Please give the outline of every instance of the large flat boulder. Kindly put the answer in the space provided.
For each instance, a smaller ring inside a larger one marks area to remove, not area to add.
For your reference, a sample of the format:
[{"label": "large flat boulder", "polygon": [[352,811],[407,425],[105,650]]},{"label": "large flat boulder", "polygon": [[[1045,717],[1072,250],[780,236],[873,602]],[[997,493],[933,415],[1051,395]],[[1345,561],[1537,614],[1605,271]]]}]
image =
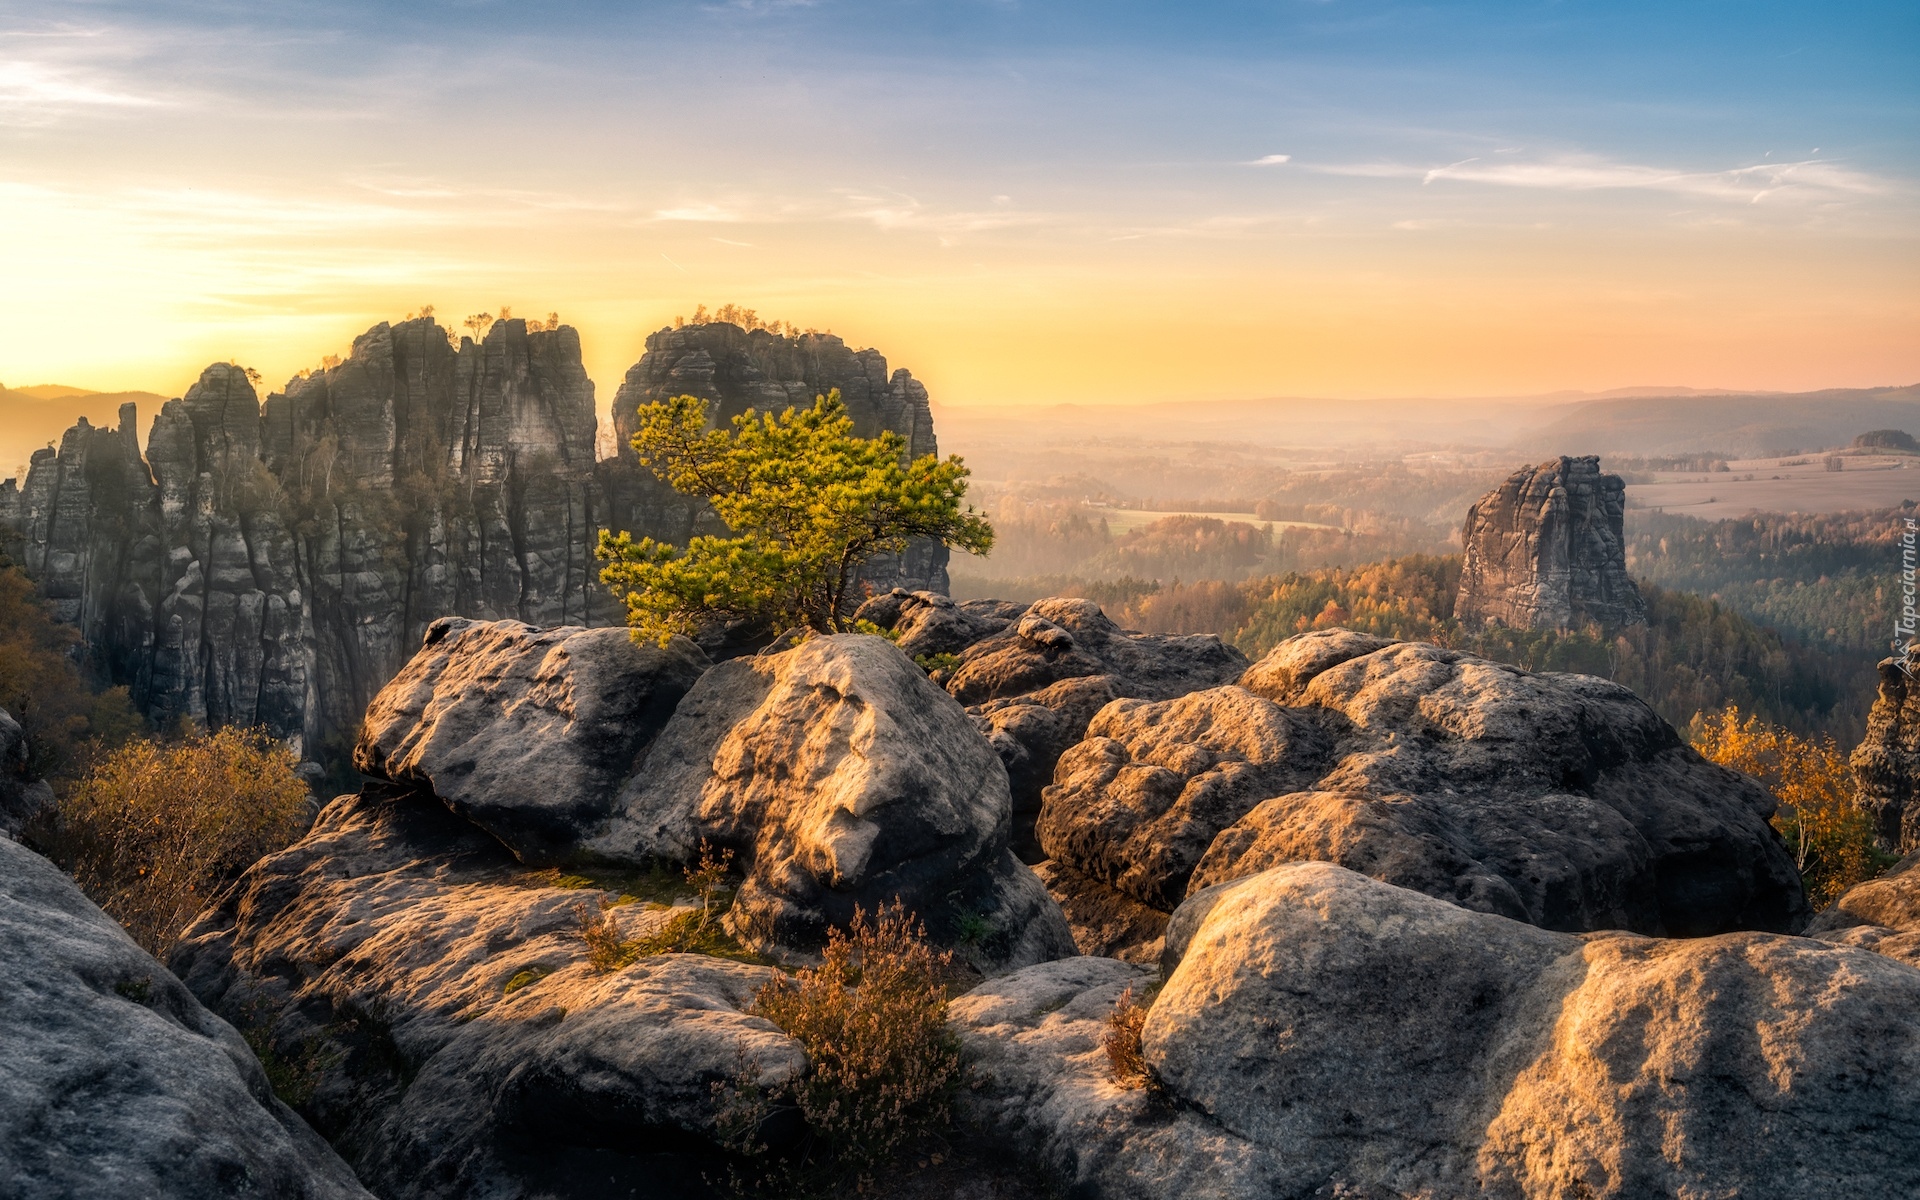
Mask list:
[{"label": "large flat boulder", "polygon": [[818,636],[789,651],[727,662],[709,671],[683,701],[619,800],[617,816],[589,848],[606,858],[690,860],[702,841],[735,849],[746,874],[729,919],[738,936],[764,954],[808,953],[823,943],[828,929],[898,898],[923,919],[935,940],[953,946],[982,971],[999,971],[1076,952],[1058,907],[1009,847],[1011,809],[1005,770],[960,706],[886,639],[862,635]]},{"label": "large flat boulder", "polygon": [[1165,911],[1194,891],[1291,861],[1324,860],[1471,908],[1566,932],[1611,928],[1686,937],[1742,929],[1795,931],[1810,917],[1794,862],[1768,823],[1775,799],[1750,778],[1704,761],[1630,689],[1588,676],[1532,673],[1426,643],[1397,642],[1336,630],[1289,639],[1245,673],[1242,683],[1160,703],[1120,702],[1101,710],[1086,740],[1062,757],[1038,821],[1042,847],[1062,864]]},{"label": "large flat boulder", "polygon": [[[575,906],[594,912],[617,895],[553,871],[530,871],[486,833],[418,792],[373,788],[332,801],[302,841],[255,864],[228,898],[187,930],[171,961],[204,1002],[261,1037],[306,1091],[301,1110],[347,1155],[368,1185],[390,1200],[479,1196],[504,1199],[640,1194],[702,1195],[702,1175],[720,1167],[714,1086],[733,1081],[750,1061],[775,1082],[805,1068],[801,1048],[769,1022],[745,1011],[774,969],[706,956],[662,953],[609,972],[592,967]],[[636,940],[669,920],[673,910],[644,902],[609,908],[621,938]]]},{"label": "large flat boulder", "polygon": [[418,652],[370,703],[355,752],[356,765],[366,774],[428,789],[456,811],[494,834],[526,863],[539,865],[567,861],[609,815],[621,787],[682,698],[710,663],[690,641],[636,644],[625,629],[538,628],[516,621],[475,621],[449,616],[430,625]]},{"label": "large flat boulder", "polygon": [[296,1115],[275,1097],[259,1062],[235,1029],[208,1010],[53,865],[7,837],[0,836],[0,957],[8,974],[0,1005],[0,1194],[18,1200],[114,1196],[178,1200],[269,1195],[297,1200],[371,1200],[345,1163]]},{"label": "large flat boulder", "polygon": [[1177,911],[1168,935],[1168,977],[1146,1020],[1141,1044],[1159,1096],[1115,1089],[1095,1039],[1106,1005],[1143,978],[1124,964],[1050,963],[989,982],[954,1005],[956,1028],[987,1073],[970,1105],[1014,1115],[1008,1136],[1053,1169],[1058,1181],[1086,1198],[1384,1196],[1466,1197],[1903,1196],[1920,1191],[1920,1157],[1911,1153],[1911,1116],[1920,1109],[1920,970],[1862,950],[1762,932],[1668,941],[1618,933],[1564,934],[1468,909],[1326,864],[1298,862],[1208,890]]}]

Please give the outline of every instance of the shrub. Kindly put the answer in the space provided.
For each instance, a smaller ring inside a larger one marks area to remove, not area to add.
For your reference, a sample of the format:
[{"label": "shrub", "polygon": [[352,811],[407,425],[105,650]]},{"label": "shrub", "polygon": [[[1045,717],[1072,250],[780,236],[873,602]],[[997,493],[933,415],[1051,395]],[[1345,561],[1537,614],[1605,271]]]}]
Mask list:
[{"label": "shrub", "polygon": [[661,641],[730,620],[766,621],[777,630],[845,631],[862,564],[875,557],[902,552],[912,538],[927,538],[974,553],[986,553],[994,538],[987,520],[963,505],[969,472],[957,456],[909,458],[906,438],[886,429],[873,438],[857,437],[846,405],[836,389],[807,407],[763,415],[751,410],[734,418],[728,428],[709,428],[707,401],[687,394],[638,408],[639,426],[631,441],[640,462],[681,493],[706,499],[734,536],[695,536],[682,547],[603,530],[597,554],[606,563],[600,579],[622,599],[636,638]]},{"label": "shrub", "polygon": [[910,1140],[948,1124],[952,1089],[960,1069],[958,1044],[946,1026],[948,998],[944,980],[953,967],[952,955],[930,947],[922,924],[897,901],[869,917],[857,908],[849,931],[830,930],[820,966],[771,982],[758,993],[753,1009],[799,1041],[809,1058],[809,1071],[793,1081],[762,1090],[750,1075],[735,1087],[723,1127],[736,1131],[735,1146],[753,1156],[767,1152],[757,1132],[776,1109],[791,1106],[805,1122],[808,1137],[768,1173],[783,1196],[871,1190],[877,1172]]},{"label": "shrub", "polygon": [[636,961],[640,955],[637,942],[621,939],[617,922],[611,910],[614,906],[603,898],[596,909],[583,902],[572,904],[580,935],[587,948],[589,962],[595,970],[606,972],[616,971]]},{"label": "shrub", "polygon": [[1696,718],[1692,731],[1694,745],[1705,758],[1755,777],[1775,793],[1781,804],[1771,821],[1793,853],[1811,904],[1818,910],[1831,906],[1848,888],[1879,873],[1893,861],[1875,849],[1872,818],[1855,803],[1856,783],[1846,757],[1831,737],[1803,737],[1749,715],[1743,719],[1739,709],[1731,705],[1712,718]]},{"label": "shrub", "polygon": [[142,723],[130,704],[126,687],[92,691],[73,656],[80,639],[74,627],[56,621],[26,574],[0,556],[0,706],[19,722],[27,740],[29,777],[59,777],[85,759],[89,751],[120,744],[140,730]]},{"label": "shrub", "polygon": [[1103,1044],[1115,1082],[1128,1089],[1144,1087],[1150,1078],[1141,1043],[1142,1034],[1150,1003],[1136,999],[1134,990],[1130,987],[1120,995],[1106,1019],[1107,1031],[1103,1038]]},{"label": "shrub", "polygon": [[263,732],[228,728],[212,734],[194,733],[172,743],[139,738],[98,759],[64,794],[50,820],[34,834],[95,902],[122,924],[144,949],[161,958],[188,921],[213,902],[220,887],[262,856],[285,846],[301,833],[307,817],[307,787],[294,773],[295,756]]},{"label": "shrub", "polygon": [[672,915],[660,929],[638,939],[621,939],[611,908],[618,906],[603,899],[597,912],[582,902],[573,906],[583,941],[587,944],[590,962],[598,971],[617,971],[642,957],[670,953],[695,953],[737,958],[751,958],[724,929],[723,919],[733,899],[725,883],[734,857],[732,849],[715,850],[703,839],[697,864],[685,869],[682,879],[700,901],[700,907]]}]

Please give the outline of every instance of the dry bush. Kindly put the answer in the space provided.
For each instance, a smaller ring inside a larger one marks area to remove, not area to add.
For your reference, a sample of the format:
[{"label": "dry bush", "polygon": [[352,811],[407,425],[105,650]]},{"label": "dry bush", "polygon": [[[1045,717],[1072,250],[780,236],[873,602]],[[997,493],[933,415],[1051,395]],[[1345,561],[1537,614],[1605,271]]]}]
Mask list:
[{"label": "dry bush", "polygon": [[98,759],[66,792],[46,827],[35,834],[93,900],[125,927],[142,947],[160,958],[189,921],[212,902],[220,887],[259,858],[289,844],[303,831],[307,816],[307,786],[295,774],[296,756],[263,732],[230,728],[212,734],[194,733],[172,743],[139,738]]},{"label": "dry bush", "polygon": [[616,971],[636,961],[640,955],[638,943],[621,938],[617,922],[611,910],[614,906],[603,898],[597,910],[582,901],[572,905],[580,936],[587,947],[589,963],[596,970],[604,972]]},{"label": "dry bush", "polygon": [[1792,852],[1814,909],[1826,909],[1853,885],[1875,876],[1893,861],[1875,849],[1872,817],[1855,803],[1856,782],[1845,755],[1831,736],[1802,737],[1730,706],[1712,718],[1696,717],[1692,734],[1695,747],[1707,759],[1749,775],[1766,785],[1782,803],[1771,821]]},{"label": "dry bush", "polygon": [[93,753],[120,744],[140,731],[144,724],[130,705],[126,687],[94,692],[73,657],[81,637],[73,626],[56,621],[29,576],[0,554],[0,704],[21,726],[28,747],[27,778],[48,777],[58,780]]},{"label": "dry bush", "polygon": [[788,1083],[762,1090],[750,1076],[734,1089],[724,1127],[740,1132],[735,1145],[751,1155],[766,1152],[753,1141],[767,1116],[783,1106],[798,1110],[809,1136],[767,1172],[782,1196],[873,1190],[876,1173],[910,1140],[948,1125],[952,1090],[960,1070],[959,1046],[946,1025],[948,996],[944,981],[953,968],[952,954],[930,947],[922,924],[897,901],[869,917],[857,908],[849,931],[830,930],[820,966],[771,982],[759,992],[753,1009],[799,1041],[810,1061],[808,1073]]},{"label": "dry bush", "polygon": [[1107,1031],[1102,1039],[1115,1082],[1128,1089],[1144,1087],[1150,1078],[1141,1043],[1142,1034],[1150,1004],[1137,999],[1133,988],[1129,987],[1120,996],[1106,1019]]}]

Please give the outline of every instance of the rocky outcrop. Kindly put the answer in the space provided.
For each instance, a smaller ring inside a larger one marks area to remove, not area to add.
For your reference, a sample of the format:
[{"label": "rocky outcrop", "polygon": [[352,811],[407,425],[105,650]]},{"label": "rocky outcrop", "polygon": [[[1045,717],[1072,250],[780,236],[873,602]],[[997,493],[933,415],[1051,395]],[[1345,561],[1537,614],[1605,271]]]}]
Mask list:
[{"label": "rocky outcrop", "polygon": [[[298,377],[262,402],[243,368],[218,363],[156,416],[142,456],[133,405],[123,405],[116,429],[76,424],[56,452],[37,452],[25,481],[0,487],[0,543],[35,579],[60,616],[81,628],[95,666],[157,724],[262,725],[317,757],[342,756],[370,699],[404,662],[433,620],[450,615],[552,626],[614,624],[621,614],[598,583],[594,546],[605,527],[682,543],[696,526],[718,532],[705,505],[670,491],[631,457],[597,462],[593,385],[582,370],[577,332],[507,319],[457,343],[431,318],[378,325],[356,339],[347,359]],[[918,454],[934,446],[925,390],[900,371],[889,380],[877,352],[854,353],[830,335],[783,340],[718,324],[660,333],[620,393],[619,410],[680,387],[720,399],[722,417],[744,408],[743,398],[842,387],[862,432],[902,431]],[[945,588],[944,549],[916,546],[903,559],[874,566],[882,582]],[[745,366],[701,374],[688,358],[725,362],[738,341]]]},{"label": "rocky outcrop", "polygon": [[[580,933],[579,905],[592,912],[621,894],[557,872],[530,872],[489,835],[425,796],[377,788],[332,802],[303,841],[254,865],[227,899],[186,930],[171,962],[206,1004],[253,1031],[308,1091],[302,1109],[377,1193],[392,1198],[489,1196],[500,1198],[697,1193],[717,1151],[714,1090],[754,1063],[773,1084],[804,1068],[804,1053],[771,1023],[744,1012],[773,969],[697,955],[654,955],[613,973],[594,970]],[[664,924],[676,911],[659,904],[627,902],[608,909],[622,938],[637,939]]]},{"label": "rocky outcrop", "polygon": [[1859,946],[1920,968],[1920,851],[1908,855],[1887,873],[1849,888],[1831,907],[1818,914],[1806,929],[1807,936],[1838,944]]},{"label": "rocky outcrop", "polygon": [[1299,791],[1330,770],[1334,742],[1308,715],[1291,711],[1235,685],[1159,702],[1119,700],[1103,708],[1088,727],[1088,737],[1062,756],[1036,827],[1042,848],[1057,862],[1102,881],[1148,905],[1169,912],[1186,897],[1189,879],[1218,836],[1268,797]]},{"label": "rocky outcrop", "polygon": [[0,1194],[23,1200],[116,1195],[195,1200],[214,1197],[270,1195],[298,1200],[371,1200],[345,1164],[301,1119],[275,1098],[258,1060],[234,1029],[205,1009],[175,977],[145,953],[48,861],[0,836],[0,962],[6,963],[7,983],[0,991],[0,1028],[5,1028],[0,1084]]},{"label": "rocky outcrop", "polygon": [[567,860],[611,816],[615,797],[687,693],[710,664],[698,649],[681,638],[666,647],[636,643],[625,629],[538,629],[515,621],[481,622],[449,617],[430,625],[420,650],[368,706],[355,763],[366,774],[424,788],[507,845],[524,862],[540,866]]},{"label": "rocky outcrop", "polygon": [[1760,932],[1671,941],[1620,934],[1568,935],[1469,910],[1324,864],[1289,864],[1189,899],[1168,937],[1168,976],[1147,1017],[1141,1045],[1158,1092],[1117,1088],[1101,1051],[1102,1019],[1121,990],[1144,987],[1147,973],[1126,964],[1085,959],[1045,964],[989,982],[954,1003],[954,1019],[980,1083],[963,1101],[980,1120],[998,1122],[1075,1194],[1092,1198],[1381,1196],[1546,1197],[1910,1195],[1920,1184],[1907,1130],[1920,1102],[1920,1032],[1904,1015],[1920,1003],[1920,971],[1860,950]]},{"label": "rocky outcrop", "polygon": [[815,637],[793,650],[723,663],[709,671],[687,696],[618,800],[608,831],[588,844],[596,855],[627,861],[692,859],[702,840],[737,850],[746,874],[729,920],[742,940],[769,956],[811,951],[823,943],[827,930],[897,898],[925,921],[935,941],[954,946],[980,970],[999,971],[1076,952],[1055,902],[1009,848],[1012,816],[1005,771],[960,707],[887,640],[859,634]]},{"label": "rocky outcrop", "polygon": [[1869,715],[1866,734],[1849,759],[1858,785],[1858,804],[1873,817],[1876,841],[1885,853],[1908,854],[1920,849],[1920,768],[1920,689],[1915,686],[1913,671],[1920,670],[1920,651],[1901,658],[1889,658],[1879,662],[1879,692]]},{"label": "rocky outcrop", "polygon": [[1247,672],[1242,683],[1156,703],[1121,700],[1101,710],[1083,741],[1062,757],[1038,822],[1041,845],[1057,863],[1163,912],[1201,888],[1297,860],[1326,861],[1474,909],[1565,932],[1616,928],[1686,937],[1748,928],[1792,932],[1810,915],[1792,860],[1767,822],[1776,802],[1751,779],[1704,761],[1627,688],[1584,675],[1538,675],[1426,643],[1395,643],[1342,630],[1288,639]]},{"label": "rocky outcrop", "polygon": [[[690,645],[636,647],[623,630],[533,630],[518,622],[437,622],[414,661],[375,699],[357,760],[383,780],[330,803],[301,842],[258,863],[183,935],[172,965],[209,1006],[252,1029],[311,1089],[302,1109],[377,1192],[399,1197],[598,1195],[640,1185],[644,1194],[699,1194],[703,1173],[724,1172],[715,1091],[755,1067],[771,1085],[806,1067],[799,1046],[748,1009],[774,970],[720,957],[642,952],[644,940],[687,911],[623,895],[673,897],[667,871],[709,849],[737,852],[729,927],[752,952],[791,962],[807,960],[831,928],[897,899],[982,974],[1076,953],[1067,924],[1040,882],[1007,848],[1010,813],[1004,770],[961,708],[884,638],[843,634],[705,669]],[[594,969],[583,937],[583,915],[610,920],[637,960],[614,969]]]},{"label": "rocky outcrop", "polygon": [[951,655],[960,659],[951,669],[936,670],[934,678],[965,705],[1006,766],[1012,789],[1016,846],[1030,862],[1042,857],[1032,827],[1060,756],[1084,737],[1090,720],[1108,702],[1120,698],[1168,699],[1239,677],[1247,661],[1237,649],[1214,635],[1147,635],[1119,629],[1094,602],[1077,598],[1047,598],[1028,606],[988,600],[958,604],[942,594],[896,590],[871,597],[856,615],[894,633],[901,649],[912,656]]},{"label": "rocky outcrop", "polygon": [[1245,656],[1215,635],[1145,635],[1119,629],[1093,601],[1076,598],[1049,598],[1035,602],[998,632],[967,647],[946,688],[964,704],[977,705],[993,700],[1032,695],[1062,681],[1104,675],[1113,676],[1117,695],[1154,700],[1171,698],[1236,677],[1246,666]]},{"label": "rocky outcrop", "polygon": [[533,630],[519,623],[447,620],[435,624],[418,654],[373,702],[355,758],[363,771],[438,801],[485,829],[527,864],[596,864],[631,870],[698,861],[703,849],[734,852],[742,878],[729,919],[741,941],[769,958],[804,958],[822,945],[828,930],[898,899],[980,971],[996,972],[1075,952],[1069,929],[1044,887],[1009,851],[1011,813],[1005,771],[960,707],[887,640],[863,635],[818,636],[791,650],[732,660],[712,668],[690,644],[636,646],[624,630]]},{"label": "rocky outcrop", "polygon": [[[602,465],[601,478],[611,527],[651,532],[679,545],[710,512],[671,491],[638,464],[630,445],[639,406],[687,393],[709,401],[709,420],[723,425],[750,409],[765,413],[810,405],[816,397],[837,389],[846,403],[857,436],[872,437],[886,429],[903,435],[913,458],[938,452],[927,390],[903,368],[889,372],[885,356],[873,349],[855,351],[830,332],[790,336],[715,322],[662,329],[647,338],[643,356],[626,374],[613,400],[613,424],[618,440],[617,457]],[[916,541],[900,558],[871,562],[862,573],[880,589],[898,585],[946,593],[948,551],[944,545]]]},{"label": "rocky outcrop", "polygon": [[1626,570],[1623,530],[1625,487],[1620,477],[1600,472],[1597,456],[1563,457],[1518,471],[1470,507],[1463,532],[1465,556],[1453,615],[1469,628],[1492,622],[1520,629],[1573,629],[1592,621],[1611,629],[1645,621],[1645,604]]}]

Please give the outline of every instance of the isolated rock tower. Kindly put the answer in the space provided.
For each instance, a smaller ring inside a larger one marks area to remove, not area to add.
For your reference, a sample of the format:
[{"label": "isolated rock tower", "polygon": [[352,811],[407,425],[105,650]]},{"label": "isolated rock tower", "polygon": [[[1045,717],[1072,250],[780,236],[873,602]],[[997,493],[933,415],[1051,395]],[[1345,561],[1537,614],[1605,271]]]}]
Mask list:
[{"label": "isolated rock tower", "polygon": [[1598,456],[1562,457],[1516,472],[1469,508],[1463,533],[1465,560],[1454,614],[1469,627],[1492,623],[1527,629],[1571,628],[1594,620],[1609,629],[1645,621],[1645,603],[1626,571],[1623,531],[1624,483],[1618,476],[1600,472]]}]

